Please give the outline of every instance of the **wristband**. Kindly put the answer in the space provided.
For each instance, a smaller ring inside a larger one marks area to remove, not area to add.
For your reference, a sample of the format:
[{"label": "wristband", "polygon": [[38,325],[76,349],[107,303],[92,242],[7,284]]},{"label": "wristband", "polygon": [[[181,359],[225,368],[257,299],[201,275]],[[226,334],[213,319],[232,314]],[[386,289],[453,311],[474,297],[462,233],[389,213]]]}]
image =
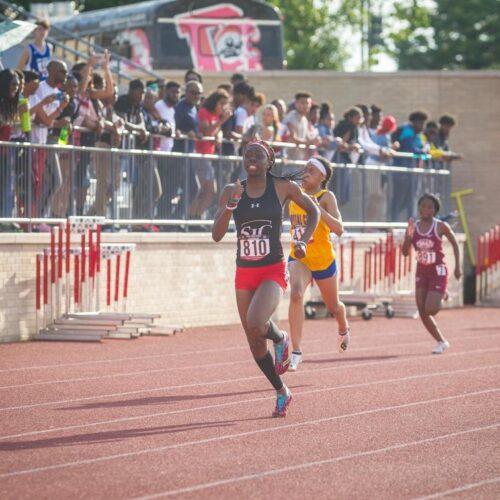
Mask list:
[{"label": "wristband", "polygon": [[293,242],[297,245],[298,243],[298,245],[302,245],[306,248],[307,247],[307,243],[303,242],[305,241],[299,240],[295,240],[295,242]]},{"label": "wristband", "polygon": [[237,208],[237,203],[236,205],[232,205],[226,204],[225,208],[228,210],[233,211]]}]

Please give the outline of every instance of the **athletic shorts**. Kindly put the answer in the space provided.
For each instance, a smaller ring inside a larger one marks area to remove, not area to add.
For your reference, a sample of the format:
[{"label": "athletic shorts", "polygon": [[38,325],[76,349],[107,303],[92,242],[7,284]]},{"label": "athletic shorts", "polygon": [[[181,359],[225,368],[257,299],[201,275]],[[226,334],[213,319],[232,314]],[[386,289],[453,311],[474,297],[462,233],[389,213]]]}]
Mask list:
[{"label": "athletic shorts", "polygon": [[213,168],[211,160],[205,158],[201,158],[203,159],[198,160],[194,163],[196,171],[196,174],[200,182],[214,180],[215,176],[214,168]]},{"label": "athletic shorts", "polygon": [[262,282],[268,280],[276,282],[282,289],[284,293],[288,285],[288,276],[285,262],[282,261],[275,264],[259,267],[236,267],[235,284],[235,289],[256,290]]},{"label": "athletic shorts", "polygon": [[442,264],[437,266],[432,265],[426,266],[417,266],[416,277],[416,289],[423,289],[444,294],[447,292],[448,284],[448,271],[446,265]]},{"label": "athletic shorts", "polygon": [[[318,280],[327,279],[332,277],[336,275],[337,273],[337,266],[335,258],[330,265],[325,269],[321,270],[311,271],[313,279]],[[296,260],[298,260],[291,257],[288,258],[289,262]]]}]

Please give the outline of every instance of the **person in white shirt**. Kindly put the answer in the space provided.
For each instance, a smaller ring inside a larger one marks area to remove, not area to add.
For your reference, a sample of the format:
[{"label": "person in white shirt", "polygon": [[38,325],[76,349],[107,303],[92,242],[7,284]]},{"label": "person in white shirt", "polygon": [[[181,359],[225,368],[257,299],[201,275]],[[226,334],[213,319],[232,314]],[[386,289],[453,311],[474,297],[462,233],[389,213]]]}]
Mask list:
[{"label": "person in white shirt", "polygon": [[[37,110],[34,119],[31,135],[31,142],[39,144],[47,144],[48,134],[48,128],[59,127],[66,125],[66,118],[59,123],[57,119],[69,102],[69,96],[60,90],[61,86],[65,84],[68,71],[65,62],[53,60],[47,66],[48,78],[40,83],[37,92],[29,99],[30,109],[53,93],[56,95],[55,99]],[[33,194],[37,207],[37,215],[51,215],[50,205],[52,197],[62,184],[62,179],[58,155],[55,151],[40,150],[34,150],[34,178],[35,189]]]},{"label": "person in white shirt", "polygon": [[[289,142],[304,146],[319,145],[321,141],[319,137],[318,132],[315,128],[311,128],[308,116],[312,103],[312,98],[310,93],[306,92],[300,92],[295,95],[295,109],[289,112],[284,118],[283,123],[287,126],[289,133]],[[310,155],[308,149],[288,149],[288,158],[292,160],[302,160],[307,159]]]},{"label": "person in white shirt", "polygon": [[[170,125],[172,132],[172,137],[162,137],[160,141],[160,150],[169,152],[172,151],[176,127],[175,116],[175,107],[180,100],[181,86],[177,81],[168,81],[165,86],[165,98],[159,100],[155,103],[155,107],[161,119]],[[159,200],[157,208],[158,216],[163,219],[171,217],[171,201],[168,197],[172,190],[168,188],[170,183],[177,183],[178,179],[172,179],[172,173],[174,170],[168,167],[172,165],[172,161],[176,161],[169,158],[160,158],[158,164],[158,170],[163,194]]]}]

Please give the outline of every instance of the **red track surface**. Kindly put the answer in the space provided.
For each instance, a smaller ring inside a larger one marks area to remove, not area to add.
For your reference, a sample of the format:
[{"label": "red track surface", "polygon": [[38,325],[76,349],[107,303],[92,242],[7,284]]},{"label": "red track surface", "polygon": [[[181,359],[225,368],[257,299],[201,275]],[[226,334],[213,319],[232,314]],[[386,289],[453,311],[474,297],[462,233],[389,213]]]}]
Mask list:
[{"label": "red track surface", "polygon": [[441,312],[438,319],[452,346],[444,355],[430,355],[434,343],[418,321],[407,319],[352,321],[353,338],[347,353],[336,354],[332,320],[306,321],[304,349],[305,360],[296,373],[284,375],[294,397],[286,419],[270,419],[275,395],[253,362],[240,327],[201,328],[168,338],[151,337],[132,341],[108,341],[102,344],[23,343],[0,346],[0,498],[47,498],[211,498],[216,499],[273,498],[278,499],[341,498],[500,498],[500,309],[466,309]]}]

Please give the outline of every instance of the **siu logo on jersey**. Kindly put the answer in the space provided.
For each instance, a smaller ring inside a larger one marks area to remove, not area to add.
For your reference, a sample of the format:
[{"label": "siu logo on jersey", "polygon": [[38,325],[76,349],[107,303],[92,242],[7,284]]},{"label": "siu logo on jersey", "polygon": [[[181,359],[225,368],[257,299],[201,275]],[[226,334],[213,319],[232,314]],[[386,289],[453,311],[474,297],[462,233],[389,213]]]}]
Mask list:
[{"label": "siu logo on jersey", "polygon": [[174,16],[178,36],[187,40],[190,49],[193,66],[198,70],[211,71],[239,71],[262,70],[261,53],[255,46],[260,40],[261,36],[259,28],[252,19],[245,17],[242,9],[234,5],[222,3],[205,8],[196,9],[184,14]]},{"label": "siu logo on jersey", "polygon": [[270,252],[270,240],[272,228],[271,220],[254,220],[242,224],[240,232],[240,258],[246,260],[260,260],[267,256]]},{"label": "siu logo on jersey", "polygon": [[425,238],[421,238],[423,239],[418,239],[416,242],[416,246],[418,250],[429,250],[433,248],[434,244],[433,240]]}]

